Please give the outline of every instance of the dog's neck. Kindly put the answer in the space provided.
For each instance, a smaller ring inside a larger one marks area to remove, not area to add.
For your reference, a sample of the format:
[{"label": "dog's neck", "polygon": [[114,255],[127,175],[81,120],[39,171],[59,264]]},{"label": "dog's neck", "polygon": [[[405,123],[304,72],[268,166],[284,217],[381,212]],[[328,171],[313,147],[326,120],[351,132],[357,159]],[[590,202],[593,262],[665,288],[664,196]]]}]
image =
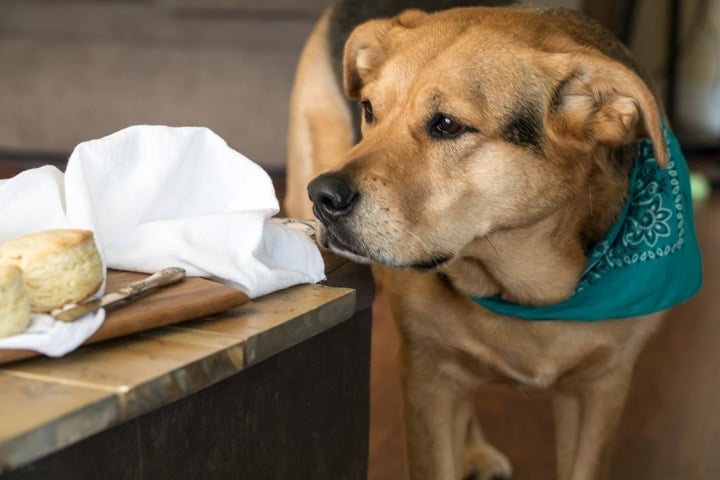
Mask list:
[{"label": "dog's neck", "polygon": [[556,225],[559,219],[550,217],[530,227],[499,232],[475,240],[465,247],[459,256],[450,263],[445,272],[455,286],[467,295],[482,297],[500,294],[503,299],[513,302],[532,305],[546,305],[556,303],[569,297],[575,288],[585,266],[586,258],[578,235],[562,236]]},{"label": "dog's neck", "polygon": [[567,206],[540,221],[529,226],[499,231],[474,240],[464,248],[458,256],[447,265],[443,272],[457,289],[470,296],[481,297],[497,295],[510,302],[539,306],[558,303],[570,297],[574,291],[586,267],[588,250],[605,235],[619,216],[623,206],[628,188],[629,173],[632,163],[626,159],[628,150],[609,153],[605,151],[606,162],[594,162],[595,167],[588,177],[587,182],[577,197],[567,202]]}]

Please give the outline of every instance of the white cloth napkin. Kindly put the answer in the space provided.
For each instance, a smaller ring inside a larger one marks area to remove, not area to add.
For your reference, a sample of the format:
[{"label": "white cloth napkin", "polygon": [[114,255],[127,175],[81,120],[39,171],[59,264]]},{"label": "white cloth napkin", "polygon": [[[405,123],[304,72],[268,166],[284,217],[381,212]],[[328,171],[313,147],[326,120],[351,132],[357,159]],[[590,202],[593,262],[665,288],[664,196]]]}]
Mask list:
[{"label": "white cloth napkin", "polygon": [[[178,266],[186,269],[188,275],[212,278],[243,290],[252,298],[300,283],[313,283],[324,279],[324,266],[319,250],[308,236],[269,219],[280,210],[270,178],[262,168],[228,146],[222,139],[206,128],[194,127],[134,126],[100,139],[81,143],[73,151],[64,174],[55,168],[48,166],[23,172],[11,179],[0,182],[0,242],[31,232],[51,228],[83,228],[92,230],[104,263],[110,268],[151,273],[167,266]],[[66,350],[75,349],[101,325],[102,317],[94,322],[61,324],[81,340]],[[30,332],[0,340],[0,348],[33,348],[49,355],[59,355],[31,345],[16,346],[21,337],[36,338],[38,334]],[[56,330],[61,322],[52,321],[48,332]],[[65,343],[66,336],[46,343]],[[75,335],[79,329],[85,330],[82,335]]]}]

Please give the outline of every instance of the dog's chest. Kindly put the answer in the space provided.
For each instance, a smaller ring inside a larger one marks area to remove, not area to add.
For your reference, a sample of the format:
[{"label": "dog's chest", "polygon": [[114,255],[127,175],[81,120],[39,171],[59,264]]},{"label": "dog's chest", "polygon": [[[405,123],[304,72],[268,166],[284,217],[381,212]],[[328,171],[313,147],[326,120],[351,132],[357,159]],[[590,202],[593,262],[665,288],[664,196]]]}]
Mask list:
[{"label": "dog's chest", "polygon": [[485,383],[519,384],[531,388],[545,388],[556,382],[561,370],[559,366],[564,364],[569,360],[558,357],[556,353],[561,351],[552,339],[552,333],[543,334],[536,331],[545,326],[497,316],[480,308],[467,298],[444,296],[435,290],[434,294],[409,295],[405,293],[401,300],[402,308],[397,310],[396,319],[405,347],[412,349],[420,345],[425,355],[437,360],[436,365],[444,375],[450,376],[455,382],[472,388]]}]

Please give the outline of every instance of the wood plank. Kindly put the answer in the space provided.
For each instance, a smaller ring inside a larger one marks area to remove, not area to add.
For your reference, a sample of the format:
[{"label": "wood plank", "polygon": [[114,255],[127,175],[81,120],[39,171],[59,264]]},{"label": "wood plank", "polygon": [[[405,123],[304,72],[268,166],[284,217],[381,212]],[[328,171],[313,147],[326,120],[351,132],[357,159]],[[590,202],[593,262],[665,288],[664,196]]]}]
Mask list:
[{"label": "wood plank", "polygon": [[[163,288],[133,302],[116,309],[109,309],[107,318],[100,329],[86,343],[91,343],[184,321],[223,311],[247,303],[250,299],[244,292],[204,278],[190,277],[180,283]],[[113,272],[108,273],[108,292],[144,277],[148,275],[134,272]]]},{"label": "wood plank", "polygon": [[0,372],[0,473],[36,459],[44,453],[75,442],[117,423],[118,398],[111,392],[59,383],[29,379]]},{"label": "wood plank", "polygon": [[367,465],[367,436],[370,317],[366,311],[339,325],[281,353],[241,373],[190,396],[94,436],[1,477],[5,480],[91,479],[142,480],[213,479],[328,479],[365,480]]},{"label": "wood plank", "polygon": [[290,347],[349,318],[354,311],[354,291],[315,285],[302,285],[255,300],[243,306],[215,316],[186,323],[179,327],[158,329],[83,347],[61,359],[38,358],[6,365],[1,371],[24,378],[115,392],[124,398],[119,413],[120,419],[127,419],[161,406],[224,379],[250,365]]},{"label": "wood plank", "polygon": [[[355,291],[350,289],[325,287],[321,285],[303,285],[289,288],[280,292],[253,300],[237,309],[183,323],[178,328],[225,335],[245,342],[245,365],[251,365],[317,334],[350,318],[355,310]],[[295,318],[291,323],[287,321],[288,313]]]},{"label": "wood plank", "polygon": [[148,333],[140,334],[85,347],[62,359],[39,358],[6,366],[3,371],[9,374],[24,378],[114,392],[122,396],[123,401],[118,412],[118,420],[128,419],[188,395],[219,381],[241,370],[243,366],[242,344],[232,338],[195,332],[191,336],[186,332],[168,329],[162,329]]},{"label": "wood plank", "polygon": [[[23,411],[16,424],[0,427],[0,452],[6,451],[0,462],[10,468],[52,452],[96,431],[152,411],[221,381],[250,365],[287,349],[350,318],[354,311],[355,290],[312,285],[301,285],[249,302],[242,306],[206,319],[188,322],[181,326],[165,327],[82,347],[72,354],[60,359],[36,358],[6,365],[0,369],[0,389],[12,400],[4,400],[0,394],[0,412]],[[55,433],[54,424],[66,425],[64,417],[87,421],[80,434],[67,441]],[[52,441],[48,443],[22,443],[23,431],[42,439],[45,431]],[[97,420],[93,401],[111,399],[116,403],[102,404],[106,416]],[[67,397],[56,400],[54,395],[43,393],[54,388],[70,392]],[[35,412],[46,401],[53,407],[34,419]],[[24,394],[37,400],[39,406],[21,401]],[[29,451],[20,454],[14,445],[21,445]]]}]

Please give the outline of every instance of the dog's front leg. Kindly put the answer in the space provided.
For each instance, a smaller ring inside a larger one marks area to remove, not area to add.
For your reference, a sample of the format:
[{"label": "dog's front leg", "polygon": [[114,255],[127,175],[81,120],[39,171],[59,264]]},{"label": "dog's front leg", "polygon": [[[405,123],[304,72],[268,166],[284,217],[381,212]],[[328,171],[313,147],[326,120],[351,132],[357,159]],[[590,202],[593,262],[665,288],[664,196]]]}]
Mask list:
[{"label": "dog's front leg", "polygon": [[503,479],[511,478],[511,466],[503,454],[486,442],[477,423],[471,394],[461,386],[463,382],[449,373],[455,370],[451,360],[438,361],[438,357],[418,350],[419,346],[413,345],[414,350],[402,349],[402,375],[408,472],[410,480],[459,480],[464,477],[476,480]]},{"label": "dog's front leg", "polygon": [[556,431],[558,438],[558,471],[560,480],[606,480],[609,476],[610,459],[615,435],[631,383],[632,368],[619,367],[584,385],[572,393],[561,393],[555,400]]},{"label": "dog's front leg", "polygon": [[506,456],[487,441],[483,434],[475,412],[475,405],[472,397],[468,397],[458,410],[456,418],[458,427],[466,429],[466,441],[464,449],[463,476],[464,480],[509,480],[512,475],[512,467]]},{"label": "dog's front leg", "polygon": [[408,478],[412,480],[456,480],[460,478],[462,440],[458,438],[455,429],[453,414],[458,401],[456,390],[432,363],[422,358],[422,353],[404,348],[402,354],[402,380]]}]

